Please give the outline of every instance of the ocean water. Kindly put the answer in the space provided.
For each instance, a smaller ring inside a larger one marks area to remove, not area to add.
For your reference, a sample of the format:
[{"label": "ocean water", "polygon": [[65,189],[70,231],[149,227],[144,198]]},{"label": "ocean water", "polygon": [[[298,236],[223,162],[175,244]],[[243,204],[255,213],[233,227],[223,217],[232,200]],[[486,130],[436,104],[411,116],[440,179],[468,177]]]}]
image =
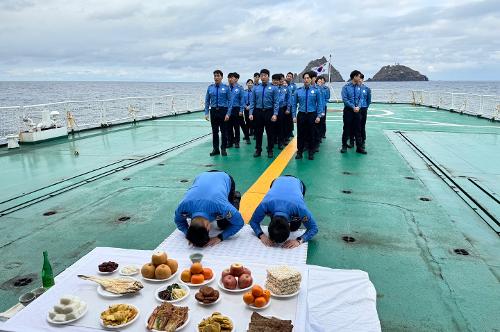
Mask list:
[{"label": "ocean water", "polygon": [[[120,82],[15,82],[1,81],[0,86],[0,106],[20,106],[72,100],[94,100],[136,96],[157,96],[171,94],[187,94],[204,95],[209,82],[185,83]],[[373,89],[391,89],[406,92],[410,90],[424,90],[450,92],[469,93],[485,95],[500,95],[500,81],[489,82],[485,81],[429,81],[427,82],[367,82],[367,85]],[[337,95],[344,83],[336,82],[331,85]],[[239,81],[244,83],[247,79],[243,78]]]}]

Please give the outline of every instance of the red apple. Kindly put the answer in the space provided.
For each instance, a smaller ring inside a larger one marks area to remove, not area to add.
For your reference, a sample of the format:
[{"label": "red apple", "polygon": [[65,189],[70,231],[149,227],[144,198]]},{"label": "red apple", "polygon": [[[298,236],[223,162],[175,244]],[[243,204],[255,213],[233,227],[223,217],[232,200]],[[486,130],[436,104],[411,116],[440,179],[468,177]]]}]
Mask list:
[{"label": "red apple", "polygon": [[252,286],[253,280],[250,274],[242,274],[238,279],[238,287],[242,289],[245,288]]},{"label": "red apple", "polygon": [[222,274],[221,279],[224,279],[225,276],[230,275],[231,275],[230,270],[231,269],[226,269],[222,271]]},{"label": "red apple", "polygon": [[231,275],[236,276],[234,277],[239,277],[243,272],[243,265],[238,263],[235,263],[231,265],[230,270]]},{"label": "red apple", "polygon": [[244,267],[243,266],[243,270],[242,274],[246,274],[251,275],[251,272],[248,268]]},{"label": "red apple", "polygon": [[222,280],[223,286],[228,289],[236,289],[237,285],[237,281],[235,277],[231,275],[226,275]]}]

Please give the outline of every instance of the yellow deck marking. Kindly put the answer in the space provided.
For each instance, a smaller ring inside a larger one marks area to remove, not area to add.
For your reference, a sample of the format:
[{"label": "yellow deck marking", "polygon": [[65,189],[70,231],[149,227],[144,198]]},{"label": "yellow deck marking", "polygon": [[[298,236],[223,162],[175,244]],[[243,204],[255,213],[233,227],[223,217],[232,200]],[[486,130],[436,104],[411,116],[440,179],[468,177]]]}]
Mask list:
[{"label": "yellow deck marking", "polygon": [[240,213],[247,224],[250,220],[253,213],[262,200],[265,195],[269,190],[271,182],[281,174],[296,151],[296,138],[294,138],[282,151],[261,175],[257,180],[243,195],[240,204]]}]

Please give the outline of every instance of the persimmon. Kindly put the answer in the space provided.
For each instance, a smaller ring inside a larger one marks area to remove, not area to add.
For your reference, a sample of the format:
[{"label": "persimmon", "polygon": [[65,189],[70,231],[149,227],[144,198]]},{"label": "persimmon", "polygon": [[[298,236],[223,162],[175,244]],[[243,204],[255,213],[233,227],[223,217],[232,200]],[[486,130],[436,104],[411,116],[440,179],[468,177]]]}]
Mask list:
[{"label": "persimmon", "polygon": [[262,297],[263,296],[266,300],[266,302],[269,302],[271,295],[270,291],[269,290],[265,290],[264,289]]},{"label": "persimmon", "polygon": [[253,304],[255,299],[253,295],[252,296],[252,292],[249,292],[245,293],[243,297],[243,301],[248,305]]},{"label": "persimmon", "polygon": [[267,303],[266,299],[262,296],[255,298],[254,305],[255,307],[259,308],[264,307]]},{"label": "persimmon", "polygon": [[201,264],[202,263],[197,262],[195,263],[193,263],[190,269],[190,272],[193,274],[199,274],[203,273],[203,268]]},{"label": "persimmon", "polygon": [[191,273],[189,269],[185,269],[187,270],[182,271],[181,276],[181,280],[184,282],[190,282],[191,280]]},{"label": "persimmon", "polygon": [[204,275],[202,274],[193,274],[191,277],[191,283],[194,284],[200,284],[204,282],[205,280]]},{"label": "persimmon", "polygon": [[213,278],[213,271],[209,268],[203,268],[203,272],[202,272],[204,276],[205,281],[206,280],[209,280]]},{"label": "persimmon", "polygon": [[256,298],[262,296],[263,292],[262,286],[261,288],[259,285],[254,285],[256,286],[253,286],[251,291],[253,296]]}]

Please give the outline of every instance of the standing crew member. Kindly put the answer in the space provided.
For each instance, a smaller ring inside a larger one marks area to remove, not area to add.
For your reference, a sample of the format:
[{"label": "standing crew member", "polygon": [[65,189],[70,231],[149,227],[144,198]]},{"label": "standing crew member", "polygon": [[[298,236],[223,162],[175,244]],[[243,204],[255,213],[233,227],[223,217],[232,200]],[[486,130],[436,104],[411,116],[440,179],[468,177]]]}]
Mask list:
[{"label": "standing crew member", "polygon": [[244,120],[243,116],[244,106],[244,92],[243,87],[238,84],[238,82],[240,75],[237,73],[230,73],[228,76],[230,90],[231,90],[231,98],[232,109],[229,122],[228,129],[228,148],[232,147],[234,143],[235,148],[239,148],[240,138],[240,127],[241,125],[244,135],[244,139],[247,140],[248,138],[248,132]]},{"label": "standing crew member", "polygon": [[[256,235],[264,245],[270,246],[283,243],[282,248],[294,248],[305,242],[309,241],[318,231],[317,225],[311,213],[306,206],[304,199],[306,188],[302,181],[295,177],[287,175],[279,177],[272,182],[271,187],[255,211],[250,221],[250,225]],[[268,228],[268,236],[263,232],[260,224],[267,214],[272,218]],[[295,239],[289,239],[290,233],[298,230],[302,223],[307,230],[300,236]]]},{"label": "standing crew member", "polygon": [[341,153],[347,153],[347,142],[353,131],[357,147],[356,152],[363,154],[367,153],[363,146],[362,148],[360,130],[360,115],[359,113],[360,109],[361,89],[358,84],[360,81],[361,72],[357,70],[353,70],[350,75],[351,81],[344,85],[341,94],[344,105],[343,116],[343,123],[342,144]]},{"label": "standing crew member", "polygon": [[[235,184],[233,178],[224,172],[214,170],[202,173],[196,177],[192,185],[186,193],[175,212],[175,221],[177,228],[186,235],[186,239],[196,247],[213,246],[227,239],[235,234],[243,227],[244,223],[243,219],[238,209],[241,196],[239,192],[235,191]],[[222,230],[217,236],[210,238],[209,233],[213,222],[217,223],[218,228]]]},{"label": "standing crew member", "polygon": [[365,149],[366,135],[366,130],[367,112],[369,107],[371,103],[371,89],[364,84],[364,76],[362,73],[360,76],[361,80],[360,81],[361,90],[360,109],[360,132],[362,143],[362,148]]},{"label": "standing crew member", "polygon": [[287,141],[288,141],[294,136],[293,134],[294,128],[293,117],[292,117],[290,104],[291,98],[295,92],[297,88],[297,86],[293,81],[293,76],[294,76],[292,72],[288,72],[286,76],[286,81],[288,85],[289,89],[289,99],[288,108],[287,112],[285,112],[286,115],[285,119],[287,131]]},{"label": "standing crew member", "polygon": [[247,88],[244,92],[243,98],[244,110],[244,115],[246,124],[248,131],[248,139],[246,139],[246,143],[250,145],[250,136],[254,136],[254,131],[252,123],[249,118],[249,114],[250,104],[252,94],[253,84],[254,86],[253,81],[252,79],[248,79],[246,83]]},{"label": "standing crew member", "polygon": [[[211,122],[213,146],[213,151],[209,154],[212,156],[222,154],[222,156],[227,156],[226,148],[227,146],[227,122],[229,121],[231,109],[231,97],[229,87],[222,83],[223,75],[222,70],[216,70],[213,72],[215,84],[212,84],[208,87],[205,99],[205,119]],[[221,134],[221,140],[220,151],[219,149],[219,130]],[[209,107],[210,109],[210,115],[209,112]]]},{"label": "standing crew member", "polygon": [[268,158],[273,158],[274,135],[273,125],[277,118],[279,107],[279,93],[278,88],[269,83],[269,70],[263,68],[260,72],[260,78],[262,83],[254,87],[252,98],[250,105],[250,113],[249,117],[251,121],[253,121],[256,139],[256,150],[253,157],[260,157],[262,150],[262,143],[264,128],[267,136],[267,148]]},{"label": "standing crew member", "polygon": [[[292,108],[293,121],[297,123],[297,153],[295,159],[302,159],[304,150],[306,147],[309,151],[308,160],[314,160],[315,144],[315,131],[314,126],[320,122],[320,118],[322,102],[319,90],[311,85],[311,81],[310,72],[303,73],[304,86],[297,89],[292,98],[291,104]],[[299,106],[298,113],[297,110],[297,105]]]},{"label": "standing crew member", "polygon": [[289,91],[288,87],[284,86],[282,82],[285,82],[283,74],[275,74],[272,76],[274,85],[275,81],[279,91],[279,109],[278,118],[276,122],[276,142],[278,145],[278,149],[283,150],[285,143],[285,139],[287,138],[286,117],[286,112],[288,108],[289,102]]},{"label": "standing crew member", "polygon": [[256,86],[260,84],[259,79],[260,81],[260,73],[256,72],[257,73],[254,73],[253,77],[254,85]]},{"label": "standing crew member", "polygon": [[317,83],[319,87],[323,89],[322,94],[322,95],[324,99],[324,106],[323,104],[324,110],[324,116],[322,116],[320,120],[319,133],[319,140],[321,144],[322,140],[326,138],[326,120],[327,108],[327,104],[330,98],[330,91],[329,87],[325,84],[325,77],[323,76],[319,76],[317,80]]}]

